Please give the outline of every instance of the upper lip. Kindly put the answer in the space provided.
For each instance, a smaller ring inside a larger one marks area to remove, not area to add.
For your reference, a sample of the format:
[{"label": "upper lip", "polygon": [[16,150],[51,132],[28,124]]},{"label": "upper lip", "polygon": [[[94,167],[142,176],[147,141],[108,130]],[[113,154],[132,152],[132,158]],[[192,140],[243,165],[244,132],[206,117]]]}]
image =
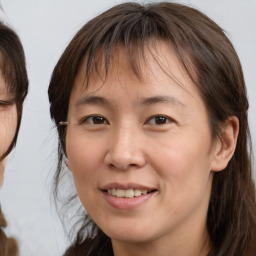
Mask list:
[{"label": "upper lip", "polygon": [[149,191],[158,190],[154,187],[149,187],[144,185],[133,183],[128,183],[124,184],[118,183],[110,183],[106,185],[105,185],[100,188],[101,190],[116,189],[126,190],[131,189],[145,190]]}]

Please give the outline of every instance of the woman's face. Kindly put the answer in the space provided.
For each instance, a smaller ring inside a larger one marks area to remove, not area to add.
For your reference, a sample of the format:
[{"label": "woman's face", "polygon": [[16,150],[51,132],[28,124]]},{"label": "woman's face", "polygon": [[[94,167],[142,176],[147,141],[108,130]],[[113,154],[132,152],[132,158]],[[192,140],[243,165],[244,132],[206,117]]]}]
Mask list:
[{"label": "woman's face", "polygon": [[[171,238],[181,242],[187,238],[192,239],[206,232],[206,219],[212,183],[212,170],[214,166],[214,152],[206,107],[196,88],[180,65],[175,54],[163,43],[159,43],[156,54],[158,61],[167,69],[163,71],[150,56],[143,73],[143,80],[137,78],[132,71],[126,58],[125,51],[121,49],[114,59],[104,86],[102,81],[96,74],[92,79],[87,90],[84,89],[84,77],[81,71],[78,75],[70,99],[68,115],[68,126],[66,138],[67,162],[73,176],[78,195],[84,207],[95,222],[112,240],[114,246],[116,242],[130,242],[167,241]],[[172,77],[167,74],[170,70]]]},{"label": "woman's face", "polygon": [[[13,101],[13,96],[7,89],[6,83],[0,71],[0,157],[4,154],[10,145],[14,137],[17,126],[17,109],[15,104]],[[5,159],[1,159],[3,160],[0,160],[0,186],[2,185],[5,165]]]}]

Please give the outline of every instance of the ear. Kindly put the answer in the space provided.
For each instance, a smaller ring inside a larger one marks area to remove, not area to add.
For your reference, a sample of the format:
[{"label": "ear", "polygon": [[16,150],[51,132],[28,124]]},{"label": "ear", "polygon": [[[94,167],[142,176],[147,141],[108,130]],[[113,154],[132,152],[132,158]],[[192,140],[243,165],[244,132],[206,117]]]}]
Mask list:
[{"label": "ear", "polygon": [[215,171],[215,172],[224,170],[227,166],[235,151],[239,130],[239,121],[237,117],[233,116],[226,120],[222,128],[222,130],[219,138],[213,150],[213,160],[211,164],[211,171]]}]

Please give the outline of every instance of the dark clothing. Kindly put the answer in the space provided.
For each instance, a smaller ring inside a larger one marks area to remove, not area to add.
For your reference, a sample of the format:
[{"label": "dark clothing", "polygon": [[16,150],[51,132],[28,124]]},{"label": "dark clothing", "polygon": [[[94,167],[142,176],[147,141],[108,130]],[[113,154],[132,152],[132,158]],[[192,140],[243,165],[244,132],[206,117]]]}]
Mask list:
[{"label": "dark clothing", "polygon": [[94,239],[89,238],[85,239],[86,240],[80,243],[77,241],[72,245],[70,246],[63,256],[111,256],[115,255],[113,253],[111,241],[106,235],[102,233],[103,237],[93,238]]}]

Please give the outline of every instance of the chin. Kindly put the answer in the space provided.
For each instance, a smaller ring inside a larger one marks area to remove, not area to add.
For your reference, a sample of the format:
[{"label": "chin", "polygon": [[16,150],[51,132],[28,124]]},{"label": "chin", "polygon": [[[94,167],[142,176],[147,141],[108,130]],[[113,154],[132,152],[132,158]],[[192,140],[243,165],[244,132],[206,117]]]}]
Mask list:
[{"label": "chin", "polygon": [[[154,240],[153,236],[154,235],[148,232],[144,230],[146,229],[142,228],[138,227],[127,227],[120,225],[119,225],[114,228],[108,228],[102,231],[106,234],[106,235],[112,239],[124,242],[131,243],[143,243],[152,240]],[[151,230],[152,232],[152,227]]]}]

